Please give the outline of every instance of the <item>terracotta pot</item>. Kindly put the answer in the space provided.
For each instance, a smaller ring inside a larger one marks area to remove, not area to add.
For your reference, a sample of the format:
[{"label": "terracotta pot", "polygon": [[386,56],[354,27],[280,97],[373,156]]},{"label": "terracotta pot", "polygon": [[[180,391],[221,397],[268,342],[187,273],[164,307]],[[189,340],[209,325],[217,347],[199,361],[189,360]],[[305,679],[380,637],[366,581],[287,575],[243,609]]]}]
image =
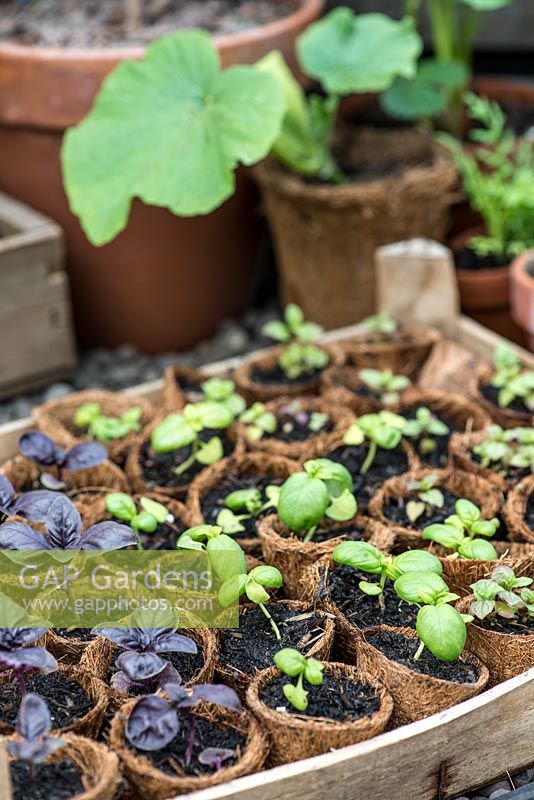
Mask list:
[{"label": "terracotta pot", "polygon": [[489,76],[480,75],[473,78],[472,83],[473,91],[479,94],[499,102],[517,105],[523,105],[531,108],[534,107],[534,87],[531,82],[520,78]]},{"label": "terracotta pot", "polygon": [[[0,42],[0,188],[53,218],[64,228],[67,246],[67,259],[78,337],[84,345],[115,346],[128,341],[147,352],[188,348],[214,332],[223,318],[240,313],[250,302],[257,278],[253,267],[259,247],[260,224],[255,187],[244,170],[238,176],[237,194],[210,216],[181,219],[164,210],[134,202],[128,228],[109,245],[98,249],[89,244],[76,218],[69,211],[61,180],[59,153],[63,131],[86,116],[102,80],[122,59],[143,57],[143,47],[88,50],[30,47]],[[325,0],[301,0],[298,11],[286,18],[243,34],[215,38],[224,65],[254,62],[272,49],[280,49],[294,67],[294,40],[320,14]]]},{"label": "terracotta pot", "polygon": [[512,317],[525,333],[528,347],[534,351],[534,250],[529,250],[512,261],[510,279]]},{"label": "terracotta pot", "polygon": [[[457,269],[456,272],[462,311],[486,327],[515,342],[522,345],[524,341],[523,333],[510,314],[510,264],[502,267],[475,270]],[[463,249],[471,237],[481,234],[481,228],[472,228],[462,232],[451,240],[450,246],[454,253]]]}]

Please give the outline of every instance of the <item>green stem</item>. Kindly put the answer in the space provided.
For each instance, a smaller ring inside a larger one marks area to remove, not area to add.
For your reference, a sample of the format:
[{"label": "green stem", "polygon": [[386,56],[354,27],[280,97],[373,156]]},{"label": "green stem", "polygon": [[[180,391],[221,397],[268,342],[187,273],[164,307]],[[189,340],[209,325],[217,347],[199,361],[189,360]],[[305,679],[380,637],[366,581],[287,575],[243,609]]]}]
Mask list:
[{"label": "green stem", "polygon": [[428,0],[428,13],[431,27],[434,49],[434,53],[438,60],[445,61],[449,61],[454,60],[454,11],[453,0]]},{"label": "green stem", "polygon": [[405,7],[405,17],[410,18],[413,22],[415,27],[417,27],[419,20],[419,12],[421,0],[406,0]]},{"label": "green stem", "polygon": [[360,470],[360,474],[363,475],[367,474],[376,456],[377,450],[377,446],[375,442],[371,441],[369,445],[368,453],[364,462]]},{"label": "green stem", "polygon": [[195,462],[197,453],[200,447],[200,442],[198,438],[192,443],[192,451],[189,457],[177,467],[173,470],[176,475],[180,475],[187,471]]},{"label": "green stem", "polygon": [[420,658],[422,654],[425,647],[424,642],[420,641],[420,643],[417,651],[414,657],[414,661],[418,661]]},{"label": "green stem", "polygon": [[313,539],[316,529],[317,526],[313,526],[306,534],[303,540],[304,543],[311,542]]},{"label": "green stem", "polygon": [[281,641],[282,638],[279,630],[274,620],[263,603],[259,603],[258,605],[268,620],[273,630],[278,641]]}]

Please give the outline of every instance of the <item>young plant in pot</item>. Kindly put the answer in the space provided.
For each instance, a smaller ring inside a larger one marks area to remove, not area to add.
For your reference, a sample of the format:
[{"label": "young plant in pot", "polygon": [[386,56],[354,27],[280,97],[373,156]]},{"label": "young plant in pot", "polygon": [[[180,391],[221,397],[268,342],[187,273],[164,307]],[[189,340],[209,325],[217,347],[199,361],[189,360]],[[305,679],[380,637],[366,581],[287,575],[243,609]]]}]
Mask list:
[{"label": "young plant in pot", "polygon": [[8,517],[19,517],[31,522],[40,523],[44,522],[50,506],[58,496],[57,492],[48,490],[35,490],[24,492],[18,495],[14,487],[7,477],[0,475],[0,522],[4,522]]},{"label": "young plant in pot", "polygon": [[402,437],[406,421],[403,417],[388,411],[381,411],[375,414],[368,414],[360,417],[339,437],[331,437],[325,450],[325,455],[331,460],[344,466],[352,476],[354,489],[360,511],[365,511],[371,499],[377,490],[387,478],[405,473],[417,465],[417,459],[412,449]]},{"label": "young plant in pot", "polygon": [[[280,134],[271,150],[274,157],[254,169],[260,184],[277,251],[283,300],[299,303],[307,315],[329,328],[350,324],[375,312],[374,252],[379,245],[420,235],[440,240],[445,235],[449,191],[455,183],[455,170],[447,154],[434,146],[429,132],[420,128],[390,130],[343,124],[351,109],[340,104],[341,99],[355,93],[383,92],[399,77],[414,77],[423,43],[410,19],[395,21],[382,14],[355,14],[347,8],[337,8],[299,37],[297,48],[301,70],[319,83],[324,94],[306,96],[291,75],[279,53],[270,53],[258,66],[276,76],[287,98],[287,109]],[[408,188],[417,185],[417,204],[407,200]],[[313,236],[310,236],[309,220],[314,219]]]},{"label": "young plant in pot", "polygon": [[215,464],[231,451],[233,447],[225,432],[233,422],[233,414],[222,404],[207,400],[192,404],[188,404],[181,413],[170,414],[152,427],[146,438],[131,450],[127,460],[126,471],[135,490],[140,493],[156,488],[163,494],[177,496],[184,493],[191,480],[205,467]]},{"label": "young plant in pot", "polygon": [[506,118],[496,102],[469,93],[465,97],[468,113],[474,124],[469,136],[478,147],[467,149],[453,137],[443,134],[438,138],[451,152],[462,178],[462,186],[471,206],[482,218],[483,226],[479,229],[471,229],[459,235],[451,244],[455,257],[462,308],[484,324],[503,322],[502,317],[506,316],[509,326],[510,260],[534,246],[533,224],[534,214],[530,200],[530,186],[534,177],[534,157],[531,146],[527,141],[517,142],[512,131],[506,128]]},{"label": "young plant in pot", "polygon": [[506,524],[510,533],[510,537],[513,541],[524,542],[534,544],[534,476],[531,474],[522,480],[508,494],[505,506],[505,516]]},{"label": "young plant in pot", "polygon": [[266,739],[255,719],[242,708],[239,698],[233,689],[224,685],[201,684],[187,688],[175,682],[164,686],[165,695],[147,695],[129,703],[117,713],[112,722],[110,741],[114,750],[119,753],[128,779],[142,795],[161,800],[170,796],[208,787],[261,769],[267,750]]},{"label": "young plant in pot", "polygon": [[217,671],[227,681],[240,690],[246,688],[255,673],[271,665],[275,653],[283,646],[297,648],[309,655],[320,657],[328,657],[332,645],[334,628],[332,621],[321,611],[303,602],[272,599],[268,590],[280,589],[285,581],[279,570],[271,566],[257,566],[246,574],[233,575],[223,583],[219,592],[219,602],[225,608],[244,596],[249,602],[241,608],[239,632],[229,628],[221,633]]},{"label": "young plant in pot", "polygon": [[365,630],[361,635],[358,650],[358,665],[376,675],[392,695],[394,702],[393,720],[395,724],[405,724],[445,709],[479,693],[486,685],[489,675],[487,667],[473,655],[464,649],[467,635],[466,624],[473,618],[456,610],[451,604],[458,599],[440,575],[427,572],[407,572],[395,580],[395,592],[405,601],[418,607],[416,629],[381,626]]},{"label": "young plant in pot", "polygon": [[490,669],[490,685],[504,681],[534,666],[534,592],[532,588],[532,570],[526,575],[522,575],[505,565],[498,565],[484,578],[471,585],[472,595],[461,600],[458,605],[459,609],[473,615],[474,621],[468,630],[468,646]]},{"label": "young plant in pot", "polygon": [[391,715],[393,703],[385,689],[375,679],[362,675],[355,667],[344,664],[323,662],[291,648],[283,648],[274,655],[275,668],[266,669],[257,676],[247,690],[247,704],[270,734],[272,743],[271,758],[273,764],[288,763],[372,738],[384,730]]},{"label": "young plant in pot", "polygon": [[482,369],[479,378],[479,401],[487,410],[494,421],[503,427],[508,428],[520,426],[532,426],[534,419],[534,371],[523,368],[520,358],[512,345],[504,343],[496,348],[493,355],[493,365]]},{"label": "young plant in pot", "polygon": [[262,402],[282,396],[313,394],[317,392],[322,371],[333,363],[340,363],[341,356],[339,350],[317,343],[323,331],[321,326],[305,320],[301,308],[294,303],[290,303],[285,307],[283,320],[273,320],[267,323],[262,330],[262,334],[280,344],[270,351],[247,360],[235,370],[234,377],[238,388],[250,402]]},{"label": "young plant in pot", "polygon": [[347,405],[357,416],[380,411],[383,407],[398,406],[404,392],[410,388],[411,382],[407,376],[394,374],[392,370],[388,368],[381,370],[368,368],[358,369],[351,367],[334,367],[326,372],[323,378],[324,395],[328,401]]},{"label": "young plant in pot", "polygon": [[530,475],[533,471],[534,459],[534,434],[532,428],[516,428],[504,429],[497,425],[492,425],[482,432],[452,436],[450,448],[454,463],[463,470],[481,475],[498,486],[503,491],[513,488],[517,483]]},{"label": "young plant in pot", "polygon": [[267,563],[278,567],[283,573],[287,590],[291,596],[296,596],[302,571],[317,558],[332,551],[338,537],[352,535],[361,539],[362,533],[354,519],[357,512],[357,503],[353,493],[353,483],[351,475],[345,467],[327,459],[320,458],[305,462],[302,472],[290,476],[281,487],[276,514],[269,515],[260,521],[258,528],[262,543],[263,556]]},{"label": "young plant in pot", "polygon": [[[109,514],[112,518],[120,521],[128,525],[138,534],[138,548],[143,549],[157,550],[174,549],[179,536],[189,527],[187,509],[178,501],[167,498],[161,498],[156,494],[138,497],[122,493],[107,493],[103,499],[103,513]],[[99,508],[96,516],[101,517]]]}]

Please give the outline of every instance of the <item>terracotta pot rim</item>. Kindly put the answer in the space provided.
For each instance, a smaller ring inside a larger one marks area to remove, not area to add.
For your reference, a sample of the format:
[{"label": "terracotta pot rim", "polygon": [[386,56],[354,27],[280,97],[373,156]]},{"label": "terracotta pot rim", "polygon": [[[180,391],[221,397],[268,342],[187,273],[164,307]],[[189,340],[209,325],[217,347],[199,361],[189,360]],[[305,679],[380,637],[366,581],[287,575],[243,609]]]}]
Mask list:
[{"label": "terracotta pot rim", "polygon": [[476,283],[485,282],[494,279],[502,280],[507,279],[510,271],[510,265],[502,266],[478,270],[456,269],[456,275],[462,280],[466,282]]},{"label": "terracotta pot rim", "polygon": [[[73,61],[100,62],[109,66],[127,59],[138,59],[142,58],[148,46],[131,46],[127,47],[113,46],[102,48],[77,48],[49,47],[37,45],[21,45],[7,41],[0,43],[0,58],[10,58],[14,60],[24,60],[28,59],[45,64],[50,61],[59,61],[66,63]],[[295,11],[284,17],[266,24],[257,26],[241,33],[212,36],[212,40],[218,49],[223,50],[257,42],[266,38],[275,37],[290,28],[306,25],[318,16],[324,7],[324,0],[300,0]]]}]

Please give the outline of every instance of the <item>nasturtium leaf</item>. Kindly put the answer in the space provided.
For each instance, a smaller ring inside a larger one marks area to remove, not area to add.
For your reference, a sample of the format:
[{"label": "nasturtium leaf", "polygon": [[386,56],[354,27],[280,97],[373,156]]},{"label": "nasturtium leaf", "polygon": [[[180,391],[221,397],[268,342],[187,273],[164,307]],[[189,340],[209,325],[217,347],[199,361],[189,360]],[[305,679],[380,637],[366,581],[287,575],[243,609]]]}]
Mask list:
[{"label": "nasturtium leaf", "polygon": [[72,211],[78,216],[91,243],[99,246],[112,240],[126,226],[132,200],[136,197],[151,205],[162,206],[183,217],[209,213],[231,196],[235,187],[234,172],[239,163],[250,165],[266,156],[279,131],[286,103],[274,77],[251,66],[236,66],[220,71],[217,51],[207,34],[197,29],[164,36],[148,47],[145,58],[141,62],[124,61],[104,82],[91,112],[78,126],[67,132],[62,152],[63,176]]},{"label": "nasturtium leaf", "polygon": [[425,606],[419,610],[416,623],[416,629],[419,636],[431,653],[439,659],[448,662],[457,660],[461,654],[465,645],[466,637],[466,625],[459,612],[451,606],[447,605]]},{"label": "nasturtium leaf", "polygon": [[394,21],[384,14],[374,13],[356,15],[348,8],[337,8],[317,23],[310,26],[297,42],[297,50],[300,63],[305,72],[318,80],[328,92],[341,95],[357,92],[377,92],[386,90],[398,76],[411,77],[415,75],[418,58],[422,50],[422,41],[410,20]]},{"label": "nasturtium leaf", "polygon": [[399,78],[394,83],[380,98],[380,104],[385,111],[392,116],[402,119],[411,120],[432,117],[444,111],[447,105],[449,90],[460,87],[468,80],[468,72],[465,66],[459,62],[449,61],[425,60],[420,63],[417,73],[413,79]]},{"label": "nasturtium leaf", "polygon": [[327,488],[322,481],[302,472],[290,476],[283,485],[280,494],[278,504],[278,513],[282,521],[291,531],[300,532],[308,530],[318,523],[326,511],[330,500]]}]

